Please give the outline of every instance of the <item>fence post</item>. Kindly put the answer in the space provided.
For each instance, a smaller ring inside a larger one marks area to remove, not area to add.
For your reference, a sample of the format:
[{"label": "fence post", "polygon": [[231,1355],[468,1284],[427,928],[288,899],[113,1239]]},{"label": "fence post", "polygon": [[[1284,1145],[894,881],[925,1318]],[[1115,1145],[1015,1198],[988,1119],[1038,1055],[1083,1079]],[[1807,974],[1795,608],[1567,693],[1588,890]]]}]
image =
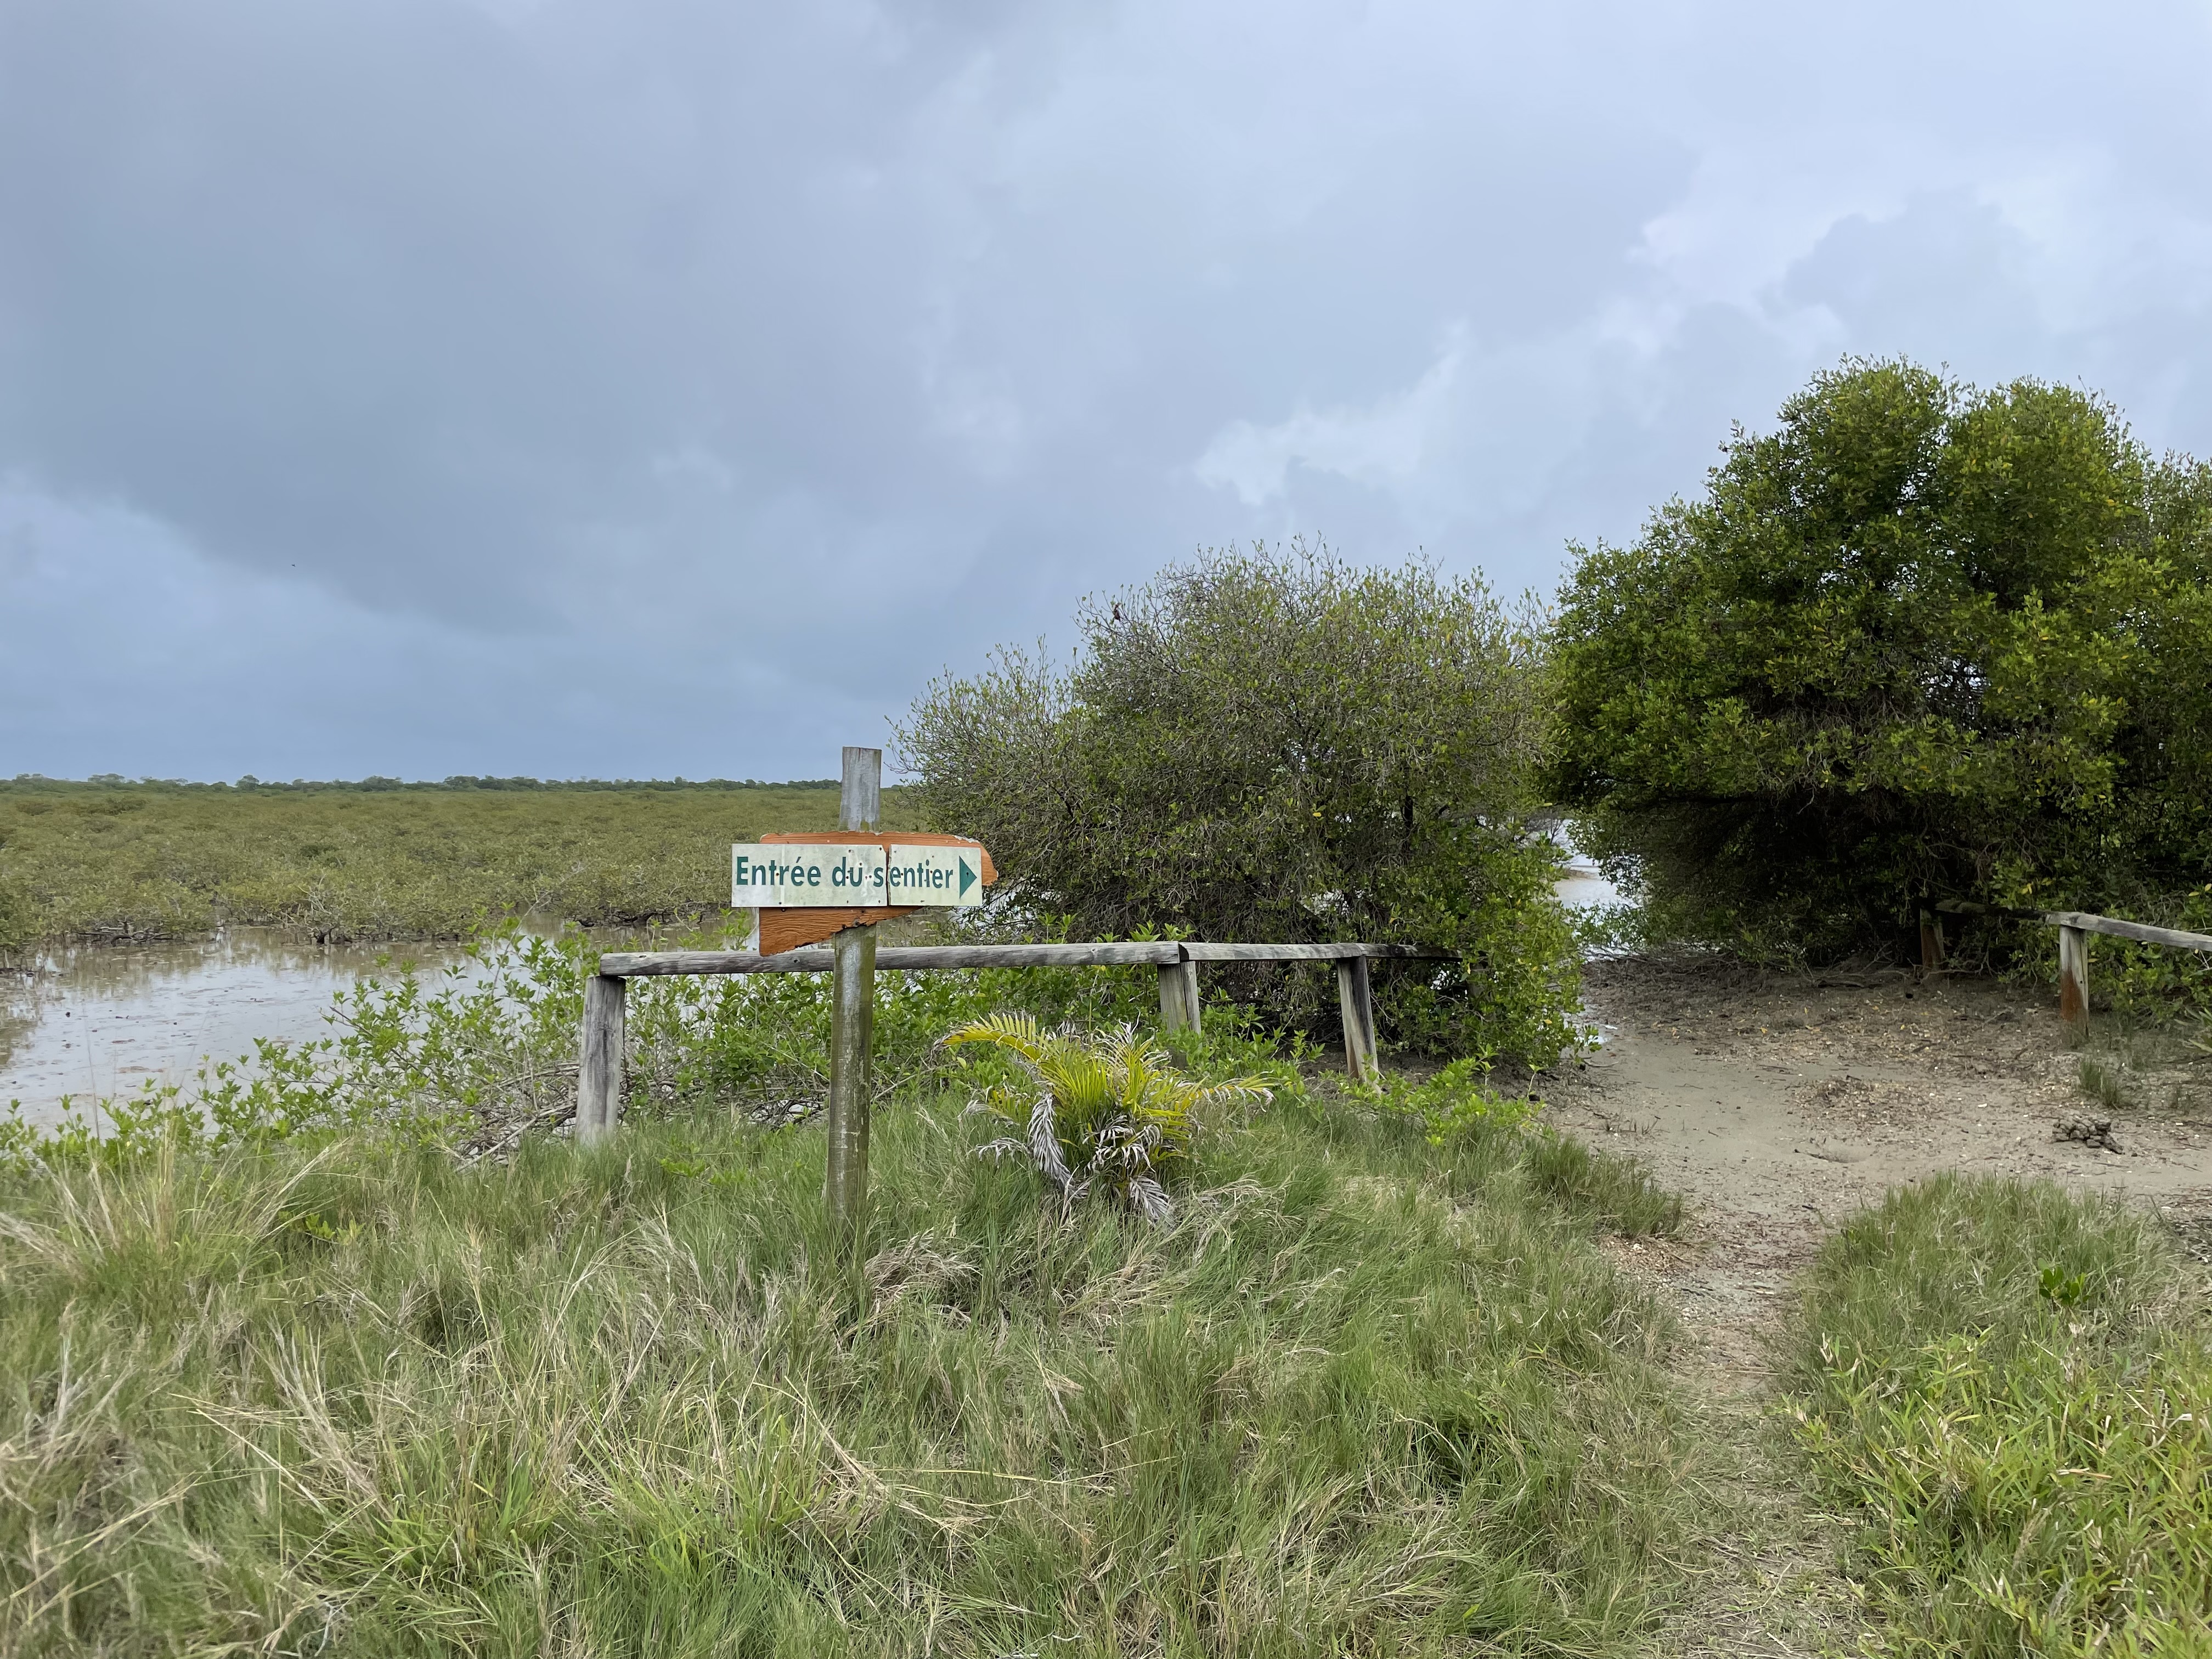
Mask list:
[{"label": "fence post", "polygon": [[1945,948],[1941,918],[1923,907],[1919,913],[1921,963],[1923,974],[1934,972],[1941,967],[1944,960]]},{"label": "fence post", "polygon": [[1379,1079],[1369,963],[1364,955],[1339,958],[1335,963],[1348,1075],[1356,1082],[1377,1083]]},{"label": "fence post", "polygon": [[[843,929],[832,935],[833,995],[830,1089],[825,1116],[827,1145],[825,1200],[830,1222],[839,1230],[857,1237],[866,1209],[872,1033],[877,929],[871,924]],[[844,749],[840,811],[840,830],[873,831],[879,824],[881,750],[848,746]]]},{"label": "fence post", "polygon": [[2088,958],[2088,937],[2085,929],[2061,924],[2058,928],[2058,944],[2061,1019],[2068,1028],[2079,1031],[2086,1029],[2089,1006]]},{"label": "fence post", "polygon": [[611,1132],[621,1114],[624,1084],[626,980],[612,975],[594,973],[585,979],[583,1024],[574,1133],[580,1141],[596,1141]]},{"label": "fence post", "polygon": [[1186,981],[1182,969],[1185,963],[1161,963],[1158,968],[1160,1013],[1159,1026],[1163,1033],[1187,1029],[1192,1023],[1188,1015],[1185,1000]]}]

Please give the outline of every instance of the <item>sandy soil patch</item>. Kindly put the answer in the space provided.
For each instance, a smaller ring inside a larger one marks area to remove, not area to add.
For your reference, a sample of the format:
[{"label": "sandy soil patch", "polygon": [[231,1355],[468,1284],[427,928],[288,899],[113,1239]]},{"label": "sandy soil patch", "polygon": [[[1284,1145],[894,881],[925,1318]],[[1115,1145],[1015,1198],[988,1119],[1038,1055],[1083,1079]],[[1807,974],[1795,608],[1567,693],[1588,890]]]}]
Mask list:
[{"label": "sandy soil patch", "polygon": [[2051,999],[1984,981],[1897,974],[1862,979],[1755,975],[1716,965],[1634,959],[1591,964],[1585,994],[1607,1041],[1584,1066],[1545,1080],[1548,1120],[1566,1133],[1636,1157],[1691,1202],[1692,1215],[1680,1239],[1612,1246],[1622,1266],[1662,1291],[1690,1336],[1680,1367],[1739,1460],[1717,1474],[1717,1494],[1737,1509],[1734,1534],[1715,1545],[1724,1559],[1673,1645],[1689,1653],[1813,1654],[1851,1646],[1857,1599],[1837,1568],[1840,1521],[1808,1511],[1783,1465],[1780,1431],[1770,1414],[1772,1349],[1800,1273],[1835,1225],[1891,1188],[1945,1170],[2053,1179],[2073,1188],[2124,1194],[2161,1212],[2192,1254],[2212,1255],[2212,1066],[2181,1068],[2138,1093],[2158,1104],[2100,1104],[2081,1087],[2081,1054],[2067,1047]]},{"label": "sandy soil patch", "polygon": [[[1692,1202],[1695,1219],[1668,1273],[1689,1327],[1723,1358],[1759,1368],[1759,1343],[1797,1271],[1832,1226],[1891,1188],[1943,1170],[2051,1178],[2075,1188],[2124,1194],[2157,1208],[2187,1235],[2212,1216],[2212,1103],[2185,1092],[2158,1106],[2107,1107],[2087,1097],[2079,1084],[2081,1054],[2067,1047],[2048,999],[1988,981],[1893,975],[1869,982],[1753,975],[1721,969],[1634,960],[1591,964],[1586,995],[1607,1040],[1585,1066],[1547,1081],[1548,1119],[1567,1132],[1634,1154]],[[2089,1138],[2060,1139],[2062,1121]],[[2109,1146],[2094,1130],[2109,1121]]]}]

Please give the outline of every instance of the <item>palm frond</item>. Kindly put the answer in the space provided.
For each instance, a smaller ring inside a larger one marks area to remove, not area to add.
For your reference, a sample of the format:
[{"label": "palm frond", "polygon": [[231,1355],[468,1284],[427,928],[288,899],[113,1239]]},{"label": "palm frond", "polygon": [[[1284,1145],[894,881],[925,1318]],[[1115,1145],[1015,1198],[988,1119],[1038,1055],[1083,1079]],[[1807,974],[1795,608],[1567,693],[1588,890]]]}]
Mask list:
[{"label": "palm frond", "polygon": [[1060,1146],[1054,1099],[1049,1093],[1040,1093],[1032,1109],[1028,1129],[1028,1145],[1038,1170],[1057,1188],[1064,1189],[1070,1184],[1070,1173]]},{"label": "palm frond", "polygon": [[945,1045],[984,1042],[1013,1055],[1020,1064],[1027,1085],[994,1085],[968,1109],[996,1117],[1012,1132],[977,1148],[979,1157],[1023,1157],[1054,1189],[1064,1217],[1095,1188],[1113,1195],[1137,1213],[1160,1221],[1173,1214],[1165,1178],[1188,1154],[1199,1114],[1219,1106],[1267,1102],[1273,1092],[1256,1078],[1200,1084],[1180,1070],[1170,1054],[1127,1024],[1093,1036],[1072,1025],[1047,1032],[1028,1014],[1001,1013],[957,1028],[943,1039]]},{"label": "palm frond", "polygon": [[984,1042],[1002,1048],[1035,1063],[1048,1040],[1032,1015],[1002,1011],[955,1028],[940,1040],[942,1046],[951,1047],[970,1042]]}]

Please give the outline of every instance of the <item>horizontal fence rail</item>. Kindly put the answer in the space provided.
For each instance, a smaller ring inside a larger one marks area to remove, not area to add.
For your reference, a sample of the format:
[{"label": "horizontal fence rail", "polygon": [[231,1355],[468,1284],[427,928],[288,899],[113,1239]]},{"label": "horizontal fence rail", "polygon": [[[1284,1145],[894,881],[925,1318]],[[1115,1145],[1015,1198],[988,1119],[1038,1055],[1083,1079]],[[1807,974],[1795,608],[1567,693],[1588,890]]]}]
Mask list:
[{"label": "horizontal fence rail", "polygon": [[2212,936],[2155,927],[2085,913],[2066,911],[2046,913],[2041,920],[2058,931],[2061,1022],[2077,1030],[2085,1027],[2089,1010],[2088,936],[2096,933],[2144,943],[2212,951]]},{"label": "horizontal fence rail", "polygon": [[[992,968],[1086,967],[1173,964],[1182,959],[1175,942],[953,946],[878,946],[875,962],[878,970],[948,970]],[[832,952],[828,946],[811,946],[773,955],[710,951],[607,953],[600,958],[600,973],[622,977],[681,975],[825,972],[830,969]]]},{"label": "horizontal fence rail", "polygon": [[[1454,953],[1423,946],[1356,943],[1308,945],[1218,944],[1178,941],[947,946],[878,946],[876,965],[879,970],[952,970],[977,969],[1152,965],[1166,966],[1186,962],[1277,962],[1395,959],[1448,960]],[[599,973],[616,977],[830,971],[833,954],[828,946],[812,946],[776,954],[696,951],[605,953],[600,959]]]},{"label": "horizontal fence rail", "polygon": [[[1191,1029],[1199,1024],[1200,1004],[1197,972],[1199,963],[1331,963],[1335,967],[1348,1074],[1364,1083],[1379,1079],[1370,963],[1379,960],[1455,960],[1457,953],[1431,946],[1354,942],[1317,944],[1254,944],[1181,941],[1124,942],[878,947],[874,964],[878,970],[921,971],[1011,969],[1151,966],[1158,971],[1162,1030]],[[610,1132],[619,1115],[622,1098],[627,981],[635,977],[830,972],[834,952],[828,946],[811,946],[772,955],[738,951],[688,951],[608,952],[586,982],[575,1131],[588,1139]]]},{"label": "horizontal fence rail", "polygon": [[2047,925],[2147,943],[2199,951],[2212,951],[2212,935],[2155,927],[2131,921],[2075,912],[2045,913],[2042,919]]},{"label": "horizontal fence rail", "polygon": [[[2098,934],[2137,942],[2196,951],[2212,951],[2212,935],[2074,911],[2040,912],[1960,900],[1937,901],[1933,910],[1946,915],[1981,915],[2038,921],[2057,929],[2061,1020],[2069,1026],[2078,1026],[2087,1020],[2089,1006],[2088,935]],[[1922,912],[1923,967],[1933,969],[1942,960],[1942,938],[1928,912]]]}]

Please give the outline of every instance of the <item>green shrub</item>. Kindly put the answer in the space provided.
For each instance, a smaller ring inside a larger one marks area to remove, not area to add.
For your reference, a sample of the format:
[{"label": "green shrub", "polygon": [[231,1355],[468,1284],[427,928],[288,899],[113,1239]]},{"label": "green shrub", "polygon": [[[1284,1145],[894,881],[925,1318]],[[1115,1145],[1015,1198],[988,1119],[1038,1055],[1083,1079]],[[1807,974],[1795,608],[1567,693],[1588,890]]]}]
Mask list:
[{"label": "green shrub", "polygon": [[2113,1201],[2072,1197],[2051,1186],[1944,1175],[1899,1194],[1850,1222],[1820,1255],[1794,1337],[1790,1376],[1801,1435],[1819,1480],[1862,1518],[1856,1545],[1893,1652],[1986,1656],[2200,1653],[2212,1644],[2212,1364],[2201,1328],[2176,1313],[2176,1262],[2145,1218]]},{"label": "green shrub", "polygon": [[1700,500],[1663,506],[1633,545],[1584,550],[1562,599],[1556,636],[1562,715],[1554,786],[1616,878],[1640,884],[1659,928],[1772,957],[1911,948],[1919,908],[1940,898],[2160,917],[2212,872],[2212,470],[2186,459],[2149,459],[2108,405],[2073,390],[2025,380],[1980,392],[1903,362],[1853,362],[1820,376],[1784,407],[1777,432],[1735,437]]},{"label": "green shrub", "polygon": [[1459,1135],[1487,1129],[1516,1129],[1525,1124],[1541,1106],[1534,1097],[1506,1097],[1490,1086],[1488,1068],[1478,1056],[1455,1060],[1427,1078],[1417,1079],[1397,1073],[1388,1074],[1370,1096],[1387,1111],[1418,1123],[1432,1146],[1443,1146]]},{"label": "green shrub", "polygon": [[[1068,672],[1015,650],[980,677],[940,680],[914,708],[899,741],[927,821],[981,837],[1006,878],[1002,902],[1026,916],[1063,915],[1081,936],[1118,937],[1147,928],[1212,939],[1308,942],[1350,939],[1435,943],[1457,953],[1451,966],[1378,972],[1378,1012],[1388,1036],[1402,1044],[1547,1064],[1573,1043],[1577,983],[1572,930],[1552,892],[1558,854],[1530,823],[1546,714],[1538,635],[1470,579],[1447,581],[1428,567],[1357,570],[1322,554],[1214,553],[1079,613],[1084,645]],[[1334,990],[1311,967],[1221,969],[1217,976],[1285,1024],[1331,1020]]]},{"label": "green shrub", "polygon": [[[206,1065],[189,1085],[150,1086],[137,1096],[68,1103],[58,1127],[35,1127],[12,1114],[0,1119],[0,1158],[129,1158],[174,1136],[223,1148],[379,1127],[441,1144],[483,1146],[567,1118],[574,1110],[582,979],[597,952],[580,930],[538,937],[511,923],[480,931],[449,968],[425,974],[402,957],[333,998],[329,1036],[298,1043],[257,1042],[253,1055]],[[825,1097],[831,1009],[828,973],[651,978],[631,981],[628,1000],[626,1115],[645,1119],[717,1106],[772,1123],[809,1114]],[[875,1074],[885,1090],[918,1084],[954,1063],[939,1040],[948,1029],[1010,1009],[1048,1024],[1109,1028],[1151,1018],[1158,1011],[1155,970],[1143,968],[884,973],[877,982]],[[1220,1017],[1209,1020],[1211,1048],[1252,1054],[1267,1046],[1236,1039]],[[1191,1035],[1182,1049],[1204,1069],[1210,1042]],[[719,936],[692,935],[684,944],[721,948]]]}]

